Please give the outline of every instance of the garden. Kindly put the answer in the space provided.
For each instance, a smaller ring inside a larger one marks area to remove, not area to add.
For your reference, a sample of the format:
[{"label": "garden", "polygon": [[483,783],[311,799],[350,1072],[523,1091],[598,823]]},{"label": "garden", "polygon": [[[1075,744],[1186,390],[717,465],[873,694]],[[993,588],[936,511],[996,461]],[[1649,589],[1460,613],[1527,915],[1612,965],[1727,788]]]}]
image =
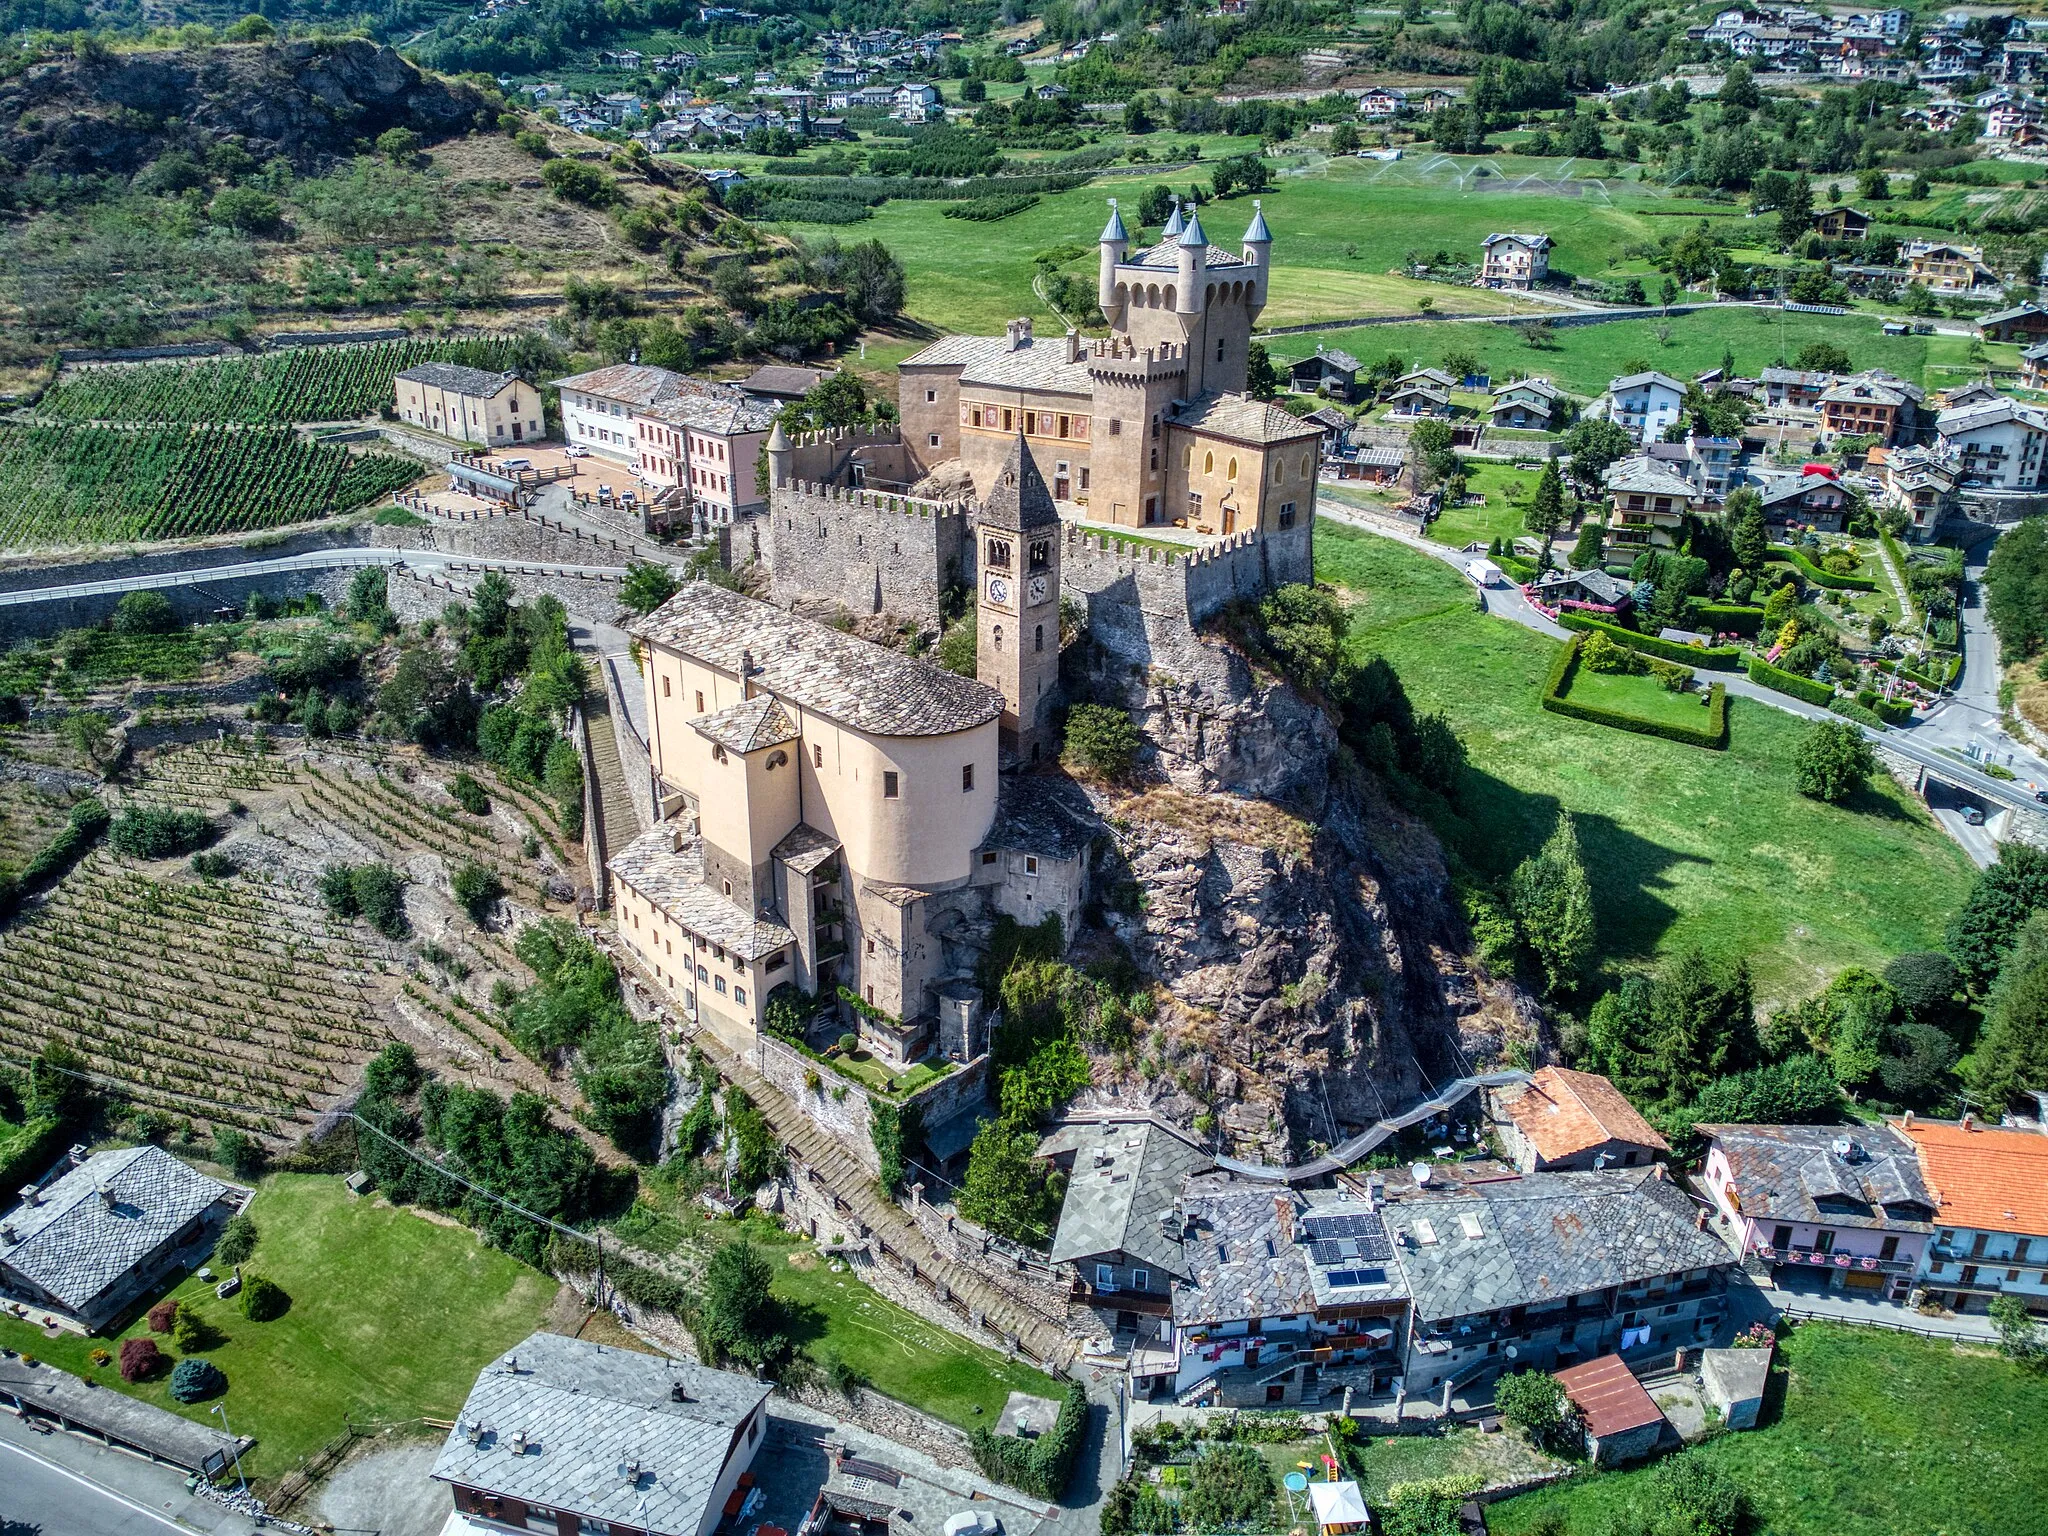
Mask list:
[{"label": "garden", "polygon": [[[260,1490],[275,1483],[343,1429],[343,1415],[360,1424],[402,1424],[455,1415],[481,1367],[540,1326],[559,1288],[554,1280],[491,1247],[465,1228],[348,1194],[337,1176],[278,1174],[264,1178],[247,1213],[256,1235],[243,1273],[262,1277],[283,1292],[283,1312],[262,1322],[247,1316],[242,1298],[217,1299],[212,1283],[188,1276],[163,1296],[188,1317],[181,1344],[176,1322],[156,1333],[147,1315],[136,1317],[116,1338],[45,1337],[40,1327],[0,1317],[0,1346],[216,1427],[209,1409],[219,1403],[236,1433],[256,1438],[242,1465]],[[175,1364],[197,1359],[213,1366],[226,1380],[213,1396],[187,1404],[174,1395]],[[160,1360],[143,1380],[128,1382],[117,1365],[125,1344],[147,1339]]]}]

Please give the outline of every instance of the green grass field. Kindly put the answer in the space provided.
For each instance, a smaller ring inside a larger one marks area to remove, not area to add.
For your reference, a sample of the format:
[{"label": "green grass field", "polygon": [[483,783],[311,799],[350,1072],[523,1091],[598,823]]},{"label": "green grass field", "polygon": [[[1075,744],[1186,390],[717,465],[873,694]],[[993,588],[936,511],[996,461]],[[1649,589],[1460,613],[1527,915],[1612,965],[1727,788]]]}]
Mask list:
[{"label": "green grass field", "polygon": [[1766,1006],[1806,994],[1844,965],[1878,965],[1895,953],[1935,945],[1973,876],[1969,862],[1910,797],[1883,777],[1847,807],[1802,798],[1793,788],[1791,757],[1805,726],[1793,716],[1747,700],[1730,700],[1731,749],[1716,753],[1555,716],[1540,709],[1539,695],[1556,643],[1475,609],[1470,585],[1450,566],[1389,540],[1323,522],[1317,528],[1317,573],[1351,597],[1354,644],[1391,661],[1418,709],[1444,711],[1469,750],[1472,767],[1461,808],[1438,828],[1448,843],[1482,878],[1499,878],[1541,843],[1561,809],[1575,813],[1595,892],[1601,951],[1609,964],[1639,965],[1690,943],[1751,957]]},{"label": "green grass field", "polygon": [[[558,1289],[556,1281],[485,1245],[469,1230],[370,1200],[351,1200],[336,1177],[276,1175],[264,1180],[250,1209],[261,1239],[244,1272],[276,1280],[293,1299],[289,1312],[268,1324],[246,1321],[236,1302],[215,1300],[210,1285],[189,1278],[170,1292],[216,1324],[228,1340],[205,1355],[225,1372],[230,1386],[221,1401],[236,1432],[258,1440],[242,1465],[251,1479],[274,1481],[339,1432],[343,1414],[377,1423],[454,1415],[482,1365],[536,1329]],[[47,1340],[39,1327],[0,1318],[0,1343],[196,1420],[209,1421],[208,1404],[180,1405],[168,1396],[168,1374],[131,1388],[113,1367],[94,1367],[87,1356],[94,1347],[119,1351],[116,1341],[65,1336]],[[120,1337],[148,1335],[147,1321],[139,1317]]]},{"label": "green grass field", "polygon": [[1704,690],[1678,694],[1666,689],[1655,676],[1598,674],[1589,671],[1582,665],[1576,669],[1567,696],[1577,703],[1615,710],[1639,718],[1699,730],[1706,726],[1707,712],[1702,703]]},{"label": "green grass field", "polygon": [[[1756,1514],[1750,1528],[1760,1536],[1989,1536],[2042,1530],[2041,1490],[2048,1487],[2048,1438],[2039,1429],[2048,1408],[2048,1376],[2028,1373],[1982,1349],[1890,1333],[1808,1322],[1784,1338],[1760,1430],[1719,1435],[1696,1452],[1727,1470],[1745,1490]],[[1598,1536],[1620,1510],[1651,1497],[1648,1469],[1585,1477],[1489,1507],[1488,1528],[1501,1536],[1521,1536],[1553,1509],[1565,1515],[1568,1536]]]},{"label": "green grass field", "polygon": [[1473,461],[1468,466],[1467,493],[1485,496],[1485,505],[1448,508],[1429,527],[1428,536],[1436,542],[1459,548],[1475,540],[1490,542],[1495,536],[1510,541],[1526,532],[1524,521],[1528,500],[1533,496],[1540,473],[1507,465]]}]

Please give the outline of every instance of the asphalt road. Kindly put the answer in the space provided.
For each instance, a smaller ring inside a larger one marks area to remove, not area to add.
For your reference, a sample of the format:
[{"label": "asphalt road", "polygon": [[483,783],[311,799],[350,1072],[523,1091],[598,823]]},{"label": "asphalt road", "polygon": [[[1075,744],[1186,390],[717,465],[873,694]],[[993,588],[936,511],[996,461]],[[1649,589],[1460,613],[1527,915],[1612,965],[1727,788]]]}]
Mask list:
[{"label": "asphalt road", "polygon": [[166,1536],[170,1533],[242,1536],[255,1530],[252,1521],[184,1492],[183,1474],[63,1432],[38,1437],[12,1417],[0,1419],[0,1536]]}]

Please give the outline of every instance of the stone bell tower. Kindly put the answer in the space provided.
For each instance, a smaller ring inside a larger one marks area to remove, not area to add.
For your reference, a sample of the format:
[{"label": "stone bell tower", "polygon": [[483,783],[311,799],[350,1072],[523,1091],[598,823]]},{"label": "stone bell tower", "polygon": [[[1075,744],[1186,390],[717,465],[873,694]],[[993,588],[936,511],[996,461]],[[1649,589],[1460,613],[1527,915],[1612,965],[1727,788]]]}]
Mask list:
[{"label": "stone bell tower", "polygon": [[1053,500],[1020,431],[978,516],[979,566],[977,677],[1002,692],[1001,742],[1022,766],[1057,756],[1058,744],[1045,721],[1058,681],[1061,526]]}]

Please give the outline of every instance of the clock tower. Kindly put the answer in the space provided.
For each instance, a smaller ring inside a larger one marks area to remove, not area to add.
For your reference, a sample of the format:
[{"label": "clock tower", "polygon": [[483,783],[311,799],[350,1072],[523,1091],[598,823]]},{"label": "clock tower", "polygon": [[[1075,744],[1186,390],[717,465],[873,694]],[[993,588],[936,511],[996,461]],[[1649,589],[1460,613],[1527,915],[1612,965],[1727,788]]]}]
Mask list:
[{"label": "clock tower", "polygon": [[1021,766],[1052,759],[1059,746],[1045,720],[1058,683],[1061,525],[1053,500],[1022,434],[1018,434],[978,515],[979,562],[977,677],[1002,692],[1001,740]]}]

